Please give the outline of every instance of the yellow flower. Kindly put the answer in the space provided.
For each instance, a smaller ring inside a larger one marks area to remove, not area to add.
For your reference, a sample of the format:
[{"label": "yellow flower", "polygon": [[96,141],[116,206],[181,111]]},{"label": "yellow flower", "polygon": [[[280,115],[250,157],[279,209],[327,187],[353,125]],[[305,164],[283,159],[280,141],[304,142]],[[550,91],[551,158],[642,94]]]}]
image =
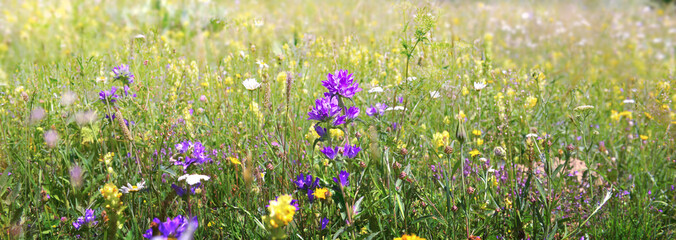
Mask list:
[{"label": "yellow flower", "polygon": [[650,113],[646,112],[644,112],[645,117],[650,120],[654,119],[653,118],[653,117]]},{"label": "yellow flower", "polygon": [[476,136],[480,136],[482,133],[482,131],[477,129],[473,130],[472,133]]},{"label": "yellow flower", "polygon": [[445,116],[443,120],[443,123],[447,125],[450,125],[451,121],[450,117],[449,116]]},{"label": "yellow flower", "polygon": [[427,240],[424,238],[419,237],[414,234],[408,235],[409,234],[404,234],[402,237],[398,238],[394,238],[394,240]]},{"label": "yellow flower", "polygon": [[241,165],[241,163],[237,158],[233,157],[228,157],[228,159],[232,164],[236,164]]},{"label": "yellow flower", "polygon": [[537,105],[538,99],[536,97],[530,96],[526,98],[525,107],[527,108],[531,108],[535,107],[536,103]]},{"label": "yellow flower", "polygon": [[274,200],[270,201],[268,208],[269,216],[263,216],[263,220],[266,224],[266,228],[273,229],[285,226],[292,221],[296,210],[295,206],[291,205],[291,201],[294,199],[289,195],[283,195]]},{"label": "yellow flower", "polygon": [[447,145],[448,143],[449,145],[450,136],[449,132],[445,131],[442,133],[438,133],[440,132],[434,133],[433,138],[433,143],[434,143],[436,148],[442,147]]},{"label": "yellow flower", "polygon": [[645,141],[646,140],[649,138],[647,135],[640,135],[640,139]]},{"label": "yellow flower", "polygon": [[464,121],[466,117],[465,113],[463,112],[465,111],[460,110],[458,114],[456,115],[456,119],[458,120],[462,120],[464,123]]},{"label": "yellow flower", "polygon": [[619,113],[619,116],[622,117],[627,118],[625,119],[631,120],[633,119],[633,115],[632,112],[628,111],[623,111]]},{"label": "yellow flower", "polygon": [[462,91],[462,95],[465,96],[468,94],[469,94],[469,90],[465,87],[463,85]]},{"label": "yellow flower", "polygon": [[475,149],[469,152],[469,153],[471,157],[474,157],[481,154],[477,149]]},{"label": "yellow flower", "polygon": [[480,138],[479,138],[477,140],[476,139],[477,145],[481,146],[484,142],[484,140]]},{"label": "yellow flower", "polygon": [[283,72],[280,72],[277,76],[276,80],[279,82],[285,82],[287,78],[287,73],[285,71],[281,71]]},{"label": "yellow flower", "polygon": [[316,198],[321,199],[326,199],[327,193],[328,193],[328,189],[326,188],[317,188],[314,193],[313,193]]},{"label": "yellow flower", "polygon": [[315,130],[313,126],[311,125],[309,128],[308,132],[305,136],[305,139],[309,141],[309,142],[313,142],[320,137],[319,135]]},{"label": "yellow flower", "polygon": [[344,132],[340,129],[330,129],[330,133],[332,138],[340,138],[344,137]]}]

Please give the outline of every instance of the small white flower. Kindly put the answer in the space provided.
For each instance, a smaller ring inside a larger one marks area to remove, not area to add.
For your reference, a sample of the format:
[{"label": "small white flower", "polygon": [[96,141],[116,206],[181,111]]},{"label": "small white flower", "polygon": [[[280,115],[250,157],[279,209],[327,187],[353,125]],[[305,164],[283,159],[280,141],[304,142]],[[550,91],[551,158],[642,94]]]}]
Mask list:
[{"label": "small white flower", "polygon": [[142,181],[136,184],[137,185],[132,185],[129,183],[128,182],[127,186],[123,186],[118,190],[121,192],[126,194],[130,192],[137,192],[145,188],[145,180],[142,180]]},{"label": "small white flower", "polygon": [[262,85],[253,78],[249,78],[242,82],[242,83],[247,90],[255,90],[261,86]]},{"label": "small white flower", "polygon": [[181,181],[185,180],[187,184],[192,185],[194,185],[201,182],[202,180],[206,181],[210,179],[210,177],[205,175],[195,174],[191,174],[193,175],[185,174],[187,175],[180,176],[177,181]]},{"label": "small white flower", "polygon": [[488,85],[484,82],[474,82],[474,89],[478,91],[479,91],[485,88]]},{"label": "small white flower", "polygon": [[411,82],[409,81],[413,81],[417,80],[417,77],[409,77],[408,76],[407,81]]},{"label": "small white flower", "polygon": [[538,135],[533,133],[530,133],[526,135],[526,138],[538,138]]},{"label": "small white flower", "polygon": [[373,88],[372,88],[367,92],[372,93],[381,93],[385,90],[381,87],[375,87]]},{"label": "small white flower", "polygon": [[393,108],[394,107],[389,107],[385,110],[388,111],[396,110],[399,111],[404,110],[406,109],[402,106],[396,106]]},{"label": "small white flower", "polygon": [[261,19],[256,19],[253,21],[253,25],[256,27],[262,27],[264,25],[264,21]]},{"label": "small white flower", "polygon": [[635,102],[635,100],[631,99],[627,99],[622,102],[625,104],[634,104]]},{"label": "small white flower", "polygon": [[439,92],[437,91],[430,91],[430,94],[431,98],[435,98],[435,99],[440,97],[441,96]]},{"label": "small white flower", "polygon": [[267,69],[269,66],[261,60],[257,60],[256,63],[257,65],[258,63],[259,69]]},{"label": "small white flower", "polygon": [[583,111],[591,109],[594,109],[594,106],[588,105],[581,105],[583,106],[579,106],[575,108],[574,107],[574,111]]}]

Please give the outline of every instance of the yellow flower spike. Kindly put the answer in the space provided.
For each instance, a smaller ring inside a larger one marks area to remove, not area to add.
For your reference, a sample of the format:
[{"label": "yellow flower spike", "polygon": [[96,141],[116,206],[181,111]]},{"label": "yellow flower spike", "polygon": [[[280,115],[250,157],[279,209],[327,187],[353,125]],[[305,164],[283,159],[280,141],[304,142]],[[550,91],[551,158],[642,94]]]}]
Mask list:
[{"label": "yellow flower spike", "polygon": [[326,199],[327,193],[328,193],[328,189],[326,188],[317,188],[314,193],[313,193],[316,198],[321,199]]}]

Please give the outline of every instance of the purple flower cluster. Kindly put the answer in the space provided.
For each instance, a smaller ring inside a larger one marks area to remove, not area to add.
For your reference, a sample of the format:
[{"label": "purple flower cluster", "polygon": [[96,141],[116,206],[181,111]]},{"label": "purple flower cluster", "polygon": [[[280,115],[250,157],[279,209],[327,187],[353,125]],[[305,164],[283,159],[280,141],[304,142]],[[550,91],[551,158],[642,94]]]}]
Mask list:
[{"label": "purple flower cluster", "polygon": [[91,209],[87,209],[84,216],[78,217],[76,221],[75,221],[71,224],[76,228],[74,229],[79,229],[83,226],[89,223],[91,223],[91,225],[95,225],[99,222],[95,221],[96,216],[94,215],[94,211]]},{"label": "purple flower cluster", "polygon": [[294,182],[294,183],[297,187],[298,190],[305,191],[311,203],[314,199],[314,193],[316,188],[320,188],[320,179],[319,177],[313,178],[313,176],[309,174],[305,175],[301,173],[301,174],[297,176],[295,181]]},{"label": "purple flower cluster", "polygon": [[[324,93],[324,97],[315,100],[315,105],[308,114],[308,120],[315,120],[320,122],[314,125],[315,130],[320,137],[320,141],[325,139],[326,131],[332,126],[321,127],[320,124],[330,124],[335,127],[351,122],[357,118],[360,112],[359,108],[355,106],[349,107],[345,106],[341,98],[353,98],[356,93],[362,90],[354,80],[352,74],[349,74],[347,70],[339,70],[332,74],[328,74],[326,81],[322,81],[322,85],[329,91]],[[354,158],[361,149],[357,145],[353,146],[348,143],[343,147],[335,146],[337,147],[325,146],[321,151],[328,159],[335,159],[342,148],[343,155],[347,158]]]},{"label": "purple flower cluster", "polygon": [[116,102],[119,97],[116,93],[118,89],[114,86],[112,86],[110,90],[104,90],[100,92],[99,93],[99,99],[103,102],[107,104]]},{"label": "purple flower cluster", "polygon": [[124,85],[129,85],[133,83],[134,81],[135,76],[131,73],[129,66],[125,64],[121,65],[113,68],[114,79],[116,80],[120,80],[122,81]]},{"label": "purple flower cluster", "polygon": [[347,98],[351,98],[358,92],[362,91],[362,89],[358,87],[358,83],[354,82],[353,74],[348,74],[348,70],[338,70],[333,74],[328,74],[326,81],[322,81],[322,85],[327,88],[328,92],[331,96],[339,96]]},{"label": "purple flower cluster", "polygon": [[194,195],[196,190],[200,187],[201,187],[202,183],[200,181],[199,183],[192,185],[188,188],[184,188],[179,186],[175,184],[172,184],[171,186],[174,190],[176,194],[180,197],[182,197],[189,193]]},{"label": "purple flower cluster", "polygon": [[176,151],[177,153],[183,155],[176,160],[174,164],[182,166],[186,169],[192,164],[201,164],[207,162],[211,160],[208,153],[205,148],[200,142],[185,141],[175,145]]},{"label": "purple flower cluster", "polygon": [[[194,233],[198,226],[198,222],[197,217],[193,217],[189,219],[181,215],[179,215],[172,219],[168,217],[165,222],[161,222],[158,218],[154,218],[153,222],[157,227],[156,237],[153,232],[153,228],[147,229],[143,237],[150,239],[152,238],[169,239],[177,239],[181,237],[186,234],[191,237]],[[186,239],[191,239],[190,237]]]},{"label": "purple flower cluster", "polygon": [[372,106],[366,110],[366,114],[369,116],[380,116],[384,115],[385,111],[386,110],[388,106],[386,104],[378,103],[374,106]]}]

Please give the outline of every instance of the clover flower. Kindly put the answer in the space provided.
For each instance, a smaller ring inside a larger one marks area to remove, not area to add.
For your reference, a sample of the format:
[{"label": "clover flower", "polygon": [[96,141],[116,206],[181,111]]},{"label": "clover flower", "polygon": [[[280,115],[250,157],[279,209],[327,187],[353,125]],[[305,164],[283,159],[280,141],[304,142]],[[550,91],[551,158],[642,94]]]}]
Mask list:
[{"label": "clover flower", "polygon": [[91,209],[86,209],[85,214],[86,215],[77,218],[72,224],[75,228],[79,230],[80,228],[86,224],[95,225],[99,222],[95,221],[96,217],[93,210]]}]

